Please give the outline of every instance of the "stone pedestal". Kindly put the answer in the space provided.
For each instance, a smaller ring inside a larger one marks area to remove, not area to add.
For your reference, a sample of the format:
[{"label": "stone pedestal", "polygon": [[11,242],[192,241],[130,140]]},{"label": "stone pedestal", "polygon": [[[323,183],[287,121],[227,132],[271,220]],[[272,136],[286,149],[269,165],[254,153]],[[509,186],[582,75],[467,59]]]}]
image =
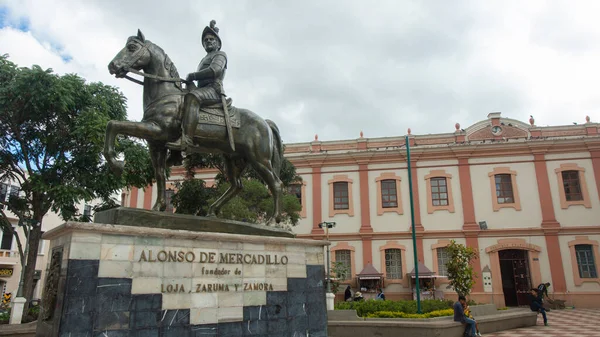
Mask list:
[{"label": "stone pedestal", "polygon": [[245,235],[91,223],[69,222],[44,234],[44,239],[51,240],[50,258],[36,336],[255,336],[327,336],[327,316],[324,283],[323,246],[327,243],[323,241],[257,235]]},{"label": "stone pedestal", "polygon": [[10,324],[21,324],[22,320],[24,306],[26,302],[26,299],[22,297],[16,297],[13,301],[10,318],[9,323]]},{"label": "stone pedestal", "polygon": [[334,306],[335,294],[331,293],[326,293],[326,306],[328,311],[330,310],[334,310]]}]

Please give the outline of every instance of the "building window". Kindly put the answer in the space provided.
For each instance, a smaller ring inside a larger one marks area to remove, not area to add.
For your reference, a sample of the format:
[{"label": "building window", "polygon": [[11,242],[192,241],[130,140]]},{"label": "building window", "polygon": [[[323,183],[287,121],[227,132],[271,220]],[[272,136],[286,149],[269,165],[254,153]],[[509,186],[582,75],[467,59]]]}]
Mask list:
[{"label": "building window", "polygon": [[[0,202],[2,202],[6,201],[9,188],[9,185],[8,185],[4,183],[0,183]],[[0,204],[0,209],[4,209],[4,205],[2,204]]]},{"label": "building window", "polygon": [[511,174],[495,174],[496,196],[498,204],[514,203],[514,199],[512,183]]},{"label": "building window", "polygon": [[173,206],[172,200],[173,196],[175,193],[175,191],[171,189],[167,189],[166,192],[166,201],[167,205],[165,211],[165,212],[169,212],[172,213],[174,209]]},{"label": "building window", "polygon": [[336,250],[335,253],[335,262],[340,264],[343,268],[345,272],[341,275],[337,275],[339,279],[344,280],[350,279],[351,269],[352,264],[351,261],[351,251],[349,250]]},{"label": "building window", "polygon": [[588,191],[588,189],[585,177],[585,169],[574,163],[569,163],[565,164],[561,164],[560,167],[555,169],[558,181],[558,190],[562,209],[566,209],[574,205],[582,205],[587,208],[591,208],[591,203]]},{"label": "building window", "polygon": [[5,250],[12,250],[13,236],[9,230],[3,227],[2,232],[2,237],[0,245],[0,249]]},{"label": "building window", "polygon": [[377,188],[377,214],[381,215],[387,212],[395,212],[398,214],[403,214],[402,202],[400,188],[401,190],[401,178],[392,172],[383,172],[375,180]]},{"label": "building window", "polygon": [[447,206],[449,203],[448,196],[447,181],[445,177],[437,177],[431,179],[431,194],[432,202],[433,206]]},{"label": "building window", "polygon": [[[18,186],[6,184],[4,183],[0,183],[0,202],[6,202],[8,201],[10,197],[15,196],[13,197],[18,197],[20,190]],[[0,209],[4,209],[4,205],[0,205]]]},{"label": "building window", "polygon": [[91,220],[92,206],[86,204],[84,207],[83,217],[85,222],[86,221],[91,222]]},{"label": "building window", "polygon": [[332,217],[338,214],[346,214],[350,216],[354,216],[353,201],[353,193],[352,189],[353,180],[346,175],[334,175],[332,179],[328,180],[329,190],[329,216]]},{"label": "building window", "polygon": [[385,256],[386,278],[391,279],[402,279],[402,270],[401,249],[385,249]]},{"label": "building window", "polygon": [[452,193],[452,175],[445,172],[445,170],[432,170],[429,174],[425,176],[427,192],[427,199],[428,203],[427,205],[428,213],[431,214],[439,210],[446,210],[453,214],[455,210]]},{"label": "building window", "polygon": [[382,208],[396,208],[398,205],[398,201],[396,185],[396,180],[381,180],[381,188]]},{"label": "building window", "polygon": [[295,196],[298,200],[301,206],[302,204],[302,185],[300,184],[292,184],[288,186],[288,193]]},{"label": "building window", "polygon": [[488,175],[490,179],[492,197],[492,207],[494,211],[498,211],[503,208],[513,208],[520,212],[521,208],[520,200],[516,178],[517,172],[512,170],[508,167],[496,167]]},{"label": "building window", "polygon": [[593,246],[586,244],[580,244],[575,246],[576,259],[579,272],[579,277],[583,279],[584,278],[597,278],[597,271],[594,258]]},{"label": "building window", "polygon": [[349,208],[349,204],[348,183],[346,182],[337,182],[333,184],[334,190],[334,210],[346,210]]},{"label": "building window", "polygon": [[564,192],[566,201],[579,201],[583,200],[583,198],[581,190],[581,186],[579,178],[579,171],[570,170],[566,171],[561,171],[562,176]]},{"label": "building window", "polygon": [[290,184],[287,189],[288,190],[288,194],[296,196],[301,206],[300,216],[301,218],[305,218],[307,217],[306,212],[306,193],[305,189],[306,187],[306,183],[307,182],[303,181],[302,182]]},{"label": "building window", "polygon": [[441,248],[437,248],[438,271],[438,276],[448,276],[447,268],[446,265],[449,260],[449,255],[447,249],[448,248],[443,247]]}]

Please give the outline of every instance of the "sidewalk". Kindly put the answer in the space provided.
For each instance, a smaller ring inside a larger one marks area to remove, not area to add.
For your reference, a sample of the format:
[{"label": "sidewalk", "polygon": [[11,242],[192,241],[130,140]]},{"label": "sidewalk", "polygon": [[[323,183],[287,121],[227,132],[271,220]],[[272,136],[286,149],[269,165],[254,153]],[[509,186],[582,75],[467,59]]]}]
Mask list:
[{"label": "sidewalk", "polygon": [[547,314],[549,326],[547,327],[543,325],[543,320],[541,314],[538,317],[537,326],[499,332],[483,335],[487,337],[543,337],[568,337],[573,336],[596,337],[600,337],[600,329],[597,327],[600,320],[600,309],[565,309],[563,310],[553,310]]}]

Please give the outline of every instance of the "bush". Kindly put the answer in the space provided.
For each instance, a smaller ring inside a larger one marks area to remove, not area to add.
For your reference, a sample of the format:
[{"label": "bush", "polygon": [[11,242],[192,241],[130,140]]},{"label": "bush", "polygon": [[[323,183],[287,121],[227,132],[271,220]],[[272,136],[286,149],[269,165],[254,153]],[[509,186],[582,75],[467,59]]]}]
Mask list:
[{"label": "bush", "polygon": [[422,314],[411,314],[403,312],[387,311],[380,311],[368,314],[366,317],[369,318],[414,318],[421,319],[439,317],[452,316],[454,313],[453,309],[445,309],[441,310],[437,310]]},{"label": "bush", "polygon": [[27,323],[32,322],[37,320],[39,315],[40,309],[39,303],[38,305],[35,305],[29,308],[27,313],[24,318],[23,316],[22,322],[24,323]]},{"label": "bush", "polygon": [[[407,314],[417,314],[417,306],[416,301],[394,301],[388,300],[384,301],[374,300],[366,300],[368,301],[354,302],[340,302],[335,305],[335,310],[356,310],[359,317],[367,317],[367,315],[382,311],[391,312],[401,312]],[[427,313],[447,309],[451,309],[454,302],[451,300],[422,300],[421,305],[422,313]]]},{"label": "bush", "polygon": [[11,312],[10,307],[9,309],[3,310],[0,313],[0,324],[8,324],[10,319],[10,314]]}]

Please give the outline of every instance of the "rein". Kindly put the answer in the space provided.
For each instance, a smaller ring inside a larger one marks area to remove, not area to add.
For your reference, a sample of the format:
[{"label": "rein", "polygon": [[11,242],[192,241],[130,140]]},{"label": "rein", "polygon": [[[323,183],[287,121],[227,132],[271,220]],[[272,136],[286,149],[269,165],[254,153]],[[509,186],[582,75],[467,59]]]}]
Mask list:
[{"label": "rein", "polygon": [[[134,69],[129,67],[123,69],[138,75],[139,75],[143,77],[154,79],[166,82],[178,82],[187,83],[189,82],[184,79],[180,78],[175,78],[163,77],[151,74],[147,74]],[[129,76],[126,75],[123,77],[135,83],[142,85],[145,83]]]},{"label": "rein", "polygon": [[[141,45],[141,48],[137,50],[131,58],[131,60],[122,68],[125,70],[146,78],[154,79],[165,82],[172,82],[176,83],[179,82],[186,83],[190,83],[182,78],[175,78],[163,77],[151,74],[144,73],[132,68],[132,65],[142,56],[143,52],[147,51],[150,45],[149,41],[140,41],[136,39],[132,39],[139,45]],[[142,85],[144,84],[143,82],[126,75],[123,77],[135,83]]]}]

